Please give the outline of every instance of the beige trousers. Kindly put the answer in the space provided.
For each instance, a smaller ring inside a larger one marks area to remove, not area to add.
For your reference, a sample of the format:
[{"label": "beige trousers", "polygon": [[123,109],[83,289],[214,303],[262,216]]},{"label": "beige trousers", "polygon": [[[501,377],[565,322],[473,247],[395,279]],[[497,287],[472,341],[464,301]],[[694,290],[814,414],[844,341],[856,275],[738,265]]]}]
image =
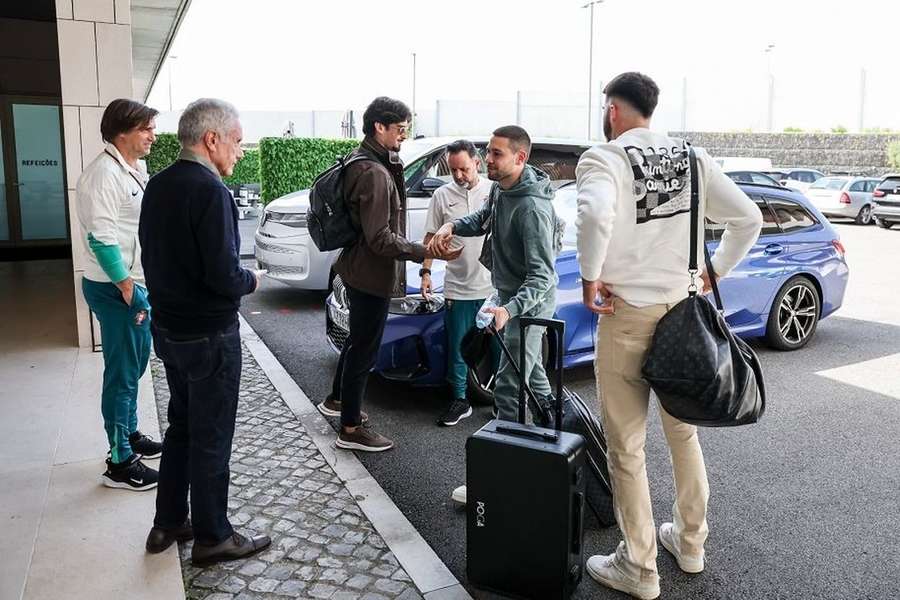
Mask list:
[{"label": "beige trousers", "polygon": [[[646,424],[650,392],[649,384],[641,378],[641,368],[658,322],[673,305],[656,305],[636,309],[620,299],[614,299],[615,314],[601,317],[598,326],[598,352],[595,363],[601,419],[607,437],[609,465],[617,521],[625,541],[624,568],[634,576],[643,579],[657,578],[656,558],[657,554],[656,535],[645,463]],[[662,424],[670,451],[676,494],[673,512],[675,543],[680,552],[693,556],[702,555],[708,529],[706,518],[709,490],[705,466],[696,427],[674,419],[660,407]]]}]

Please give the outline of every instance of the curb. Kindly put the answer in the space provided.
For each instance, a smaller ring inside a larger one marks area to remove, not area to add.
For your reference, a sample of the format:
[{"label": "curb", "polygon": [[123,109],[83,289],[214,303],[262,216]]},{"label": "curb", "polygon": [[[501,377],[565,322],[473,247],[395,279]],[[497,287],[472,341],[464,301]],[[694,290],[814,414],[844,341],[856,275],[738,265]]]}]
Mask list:
[{"label": "curb", "polygon": [[469,594],[352,452],[337,449],[334,444],[336,433],[245,319],[239,314],[241,338],[274,387],[282,396],[285,403],[306,429],[320,453],[354,497],[359,506],[426,600],[472,600]]}]

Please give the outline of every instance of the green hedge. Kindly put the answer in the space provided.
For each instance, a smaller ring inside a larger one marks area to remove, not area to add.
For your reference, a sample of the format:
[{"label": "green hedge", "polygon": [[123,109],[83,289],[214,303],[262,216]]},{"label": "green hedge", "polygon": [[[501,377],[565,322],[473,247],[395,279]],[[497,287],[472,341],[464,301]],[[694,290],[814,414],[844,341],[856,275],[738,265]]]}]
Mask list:
[{"label": "green hedge", "polygon": [[351,139],[287,138],[263,138],[259,144],[259,166],[262,202],[267,203],[281,196],[309,187],[317,175],[333,164],[338,156],[342,156],[359,146],[359,140]]},{"label": "green hedge", "polygon": [[170,165],[178,158],[181,148],[176,135],[172,133],[160,133],[156,135],[156,140],[152,145],[150,154],[145,159],[149,174],[152,176]]},{"label": "green hedge", "polygon": [[260,153],[258,149],[246,149],[241,159],[235,165],[232,175],[224,179],[224,182],[229,185],[256,183],[260,183],[261,179],[260,174]]},{"label": "green hedge", "polygon": [[[153,175],[164,169],[177,160],[180,153],[181,147],[176,135],[172,133],[159,133],[149,155],[145,158],[149,174]],[[260,182],[259,163],[259,149],[248,149],[241,160],[236,163],[233,174],[223,180],[226,184],[231,185]]]},{"label": "green hedge", "polygon": [[888,163],[892,169],[900,171],[900,141],[896,141],[890,143],[887,148],[887,153]]}]

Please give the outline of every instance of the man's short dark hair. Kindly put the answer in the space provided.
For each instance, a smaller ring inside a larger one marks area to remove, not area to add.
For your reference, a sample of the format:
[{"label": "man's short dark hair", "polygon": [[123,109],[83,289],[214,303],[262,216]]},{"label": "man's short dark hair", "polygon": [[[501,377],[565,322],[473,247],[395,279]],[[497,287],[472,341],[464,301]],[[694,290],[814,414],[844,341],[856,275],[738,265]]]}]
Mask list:
[{"label": "man's short dark hair", "polygon": [[531,138],[525,129],[516,125],[509,125],[500,127],[493,131],[493,136],[505,138],[509,140],[511,149],[516,152],[520,150],[524,150],[526,154],[526,158],[530,156],[531,144]]},{"label": "man's short dark hair", "polygon": [[363,131],[365,135],[370,136],[375,135],[375,122],[380,123],[387,126],[408,121],[411,117],[411,112],[407,105],[401,101],[387,97],[378,97],[370,103],[363,115]]},{"label": "man's short dark hair", "polygon": [[603,91],[609,99],[613,97],[624,100],[640,112],[644,118],[650,119],[658,103],[659,89],[656,83],[648,76],[638,72],[626,72],[615,77],[607,84]]},{"label": "man's short dark hair", "polygon": [[470,140],[460,139],[448,144],[447,149],[448,155],[462,152],[466,152],[473,159],[481,157],[476,147]]},{"label": "man's short dark hair", "polygon": [[115,99],[107,106],[102,117],[100,127],[102,139],[110,144],[119,134],[129,132],[135,128],[148,125],[153,118],[158,115],[158,111],[141,103],[127,99]]}]

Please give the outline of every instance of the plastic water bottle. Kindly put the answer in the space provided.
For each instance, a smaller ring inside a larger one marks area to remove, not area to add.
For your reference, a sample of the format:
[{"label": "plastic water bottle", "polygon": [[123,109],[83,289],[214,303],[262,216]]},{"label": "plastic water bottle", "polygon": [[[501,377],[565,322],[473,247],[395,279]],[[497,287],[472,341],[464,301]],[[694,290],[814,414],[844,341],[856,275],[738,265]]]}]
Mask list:
[{"label": "plastic water bottle", "polygon": [[484,302],[476,316],[476,325],[479,329],[483,329],[492,323],[494,317],[493,313],[485,312],[486,309],[498,307],[500,303],[499,295],[496,292],[488,298]]}]

